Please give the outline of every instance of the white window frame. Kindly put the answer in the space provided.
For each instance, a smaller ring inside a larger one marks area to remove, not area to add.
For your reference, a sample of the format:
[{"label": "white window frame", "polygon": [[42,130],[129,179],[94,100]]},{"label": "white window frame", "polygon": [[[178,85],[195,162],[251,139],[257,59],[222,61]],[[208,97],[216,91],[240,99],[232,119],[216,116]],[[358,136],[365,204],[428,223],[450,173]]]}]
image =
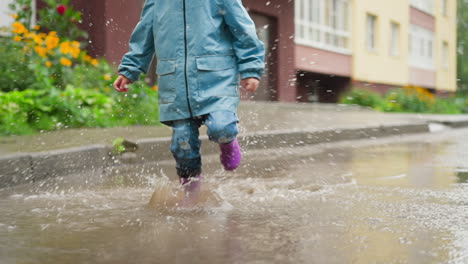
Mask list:
[{"label": "white window frame", "polygon": [[397,57],[400,55],[400,24],[392,21],[390,24],[390,45],[389,52],[390,56]]},{"label": "white window frame", "polygon": [[[14,1],[12,0],[0,0],[0,28],[5,28],[8,30],[6,31],[0,30],[0,36],[10,36],[11,34],[10,30],[9,30],[11,25],[14,21],[14,19],[10,16],[13,14],[8,5]],[[36,0],[32,0],[31,2],[32,14],[31,23],[31,27],[32,27],[37,24],[36,23],[36,16],[37,12],[36,7]]]},{"label": "white window frame", "polygon": [[417,25],[412,24],[410,25],[409,42],[410,42],[409,49],[409,64],[414,67],[424,69],[430,70],[434,70],[435,66],[434,59],[434,32],[424,28]]},{"label": "white window frame", "polygon": [[434,12],[433,13],[434,5],[434,0],[410,0],[410,5],[415,8],[432,15]]},{"label": "white window frame", "polygon": [[449,67],[449,45],[447,41],[443,41],[442,44],[441,49],[441,65],[443,69],[447,70]]},{"label": "white window frame", "polygon": [[[0,28],[9,28],[12,23],[13,23],[14,19],[10,16],[12,13],[9,8],[8,5],[14,1],[12,0],[1,0],[0,3]],[[5,35],[6,32],[2,30],[1,32],[0,30],[0,34]]]},{"label": "white window frame", "polygon": [[366,17],[366,46],[368,51],[375,52],[377,51],[377,42],[378,38],[377,33],[378,24],[378,20],[377,16],[372,14],[368,13]]},{"label": "white window frame", "polygon": [[443,16],[448,16],[448,0],[441,0],[441,12]]},{"label": "white window frame", "polygon": [[[351,54],[351,5],[349,0],[295,0],[295,40],[296,44],[308,46],[344,54]],[[329,10],[328,14],[325,10]]]}]

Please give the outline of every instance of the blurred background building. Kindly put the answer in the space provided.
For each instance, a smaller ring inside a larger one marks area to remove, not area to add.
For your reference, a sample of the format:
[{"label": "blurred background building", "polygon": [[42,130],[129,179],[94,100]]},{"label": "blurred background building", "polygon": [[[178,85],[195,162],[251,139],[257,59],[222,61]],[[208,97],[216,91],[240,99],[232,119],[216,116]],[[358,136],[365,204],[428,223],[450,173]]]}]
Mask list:
[{"label": "blurred background building", "polygon": [[379,0],[295,0],[295,67],[298,72],[298,82],[297,91],[300,101],[335,102],[344,89],[355,86],[384,92],[391,88],[411,85],[423,87],[435,93],[455,93],[456,86],[456,0],[399,0],[391,1]]},{"label": "blurred background building", "polygon": [[[343,92],[354,87],[364,88],[384,93],[390,88],[409,86],[420,86],[436,94],[450,94],[456,92],[456,7],[456,0],[263,0],[242,0],[258,28],[258,34],[267,47],[267,69],[262,85],[254,100],[274,100],[290,102],[336,102]],[[104,57],[116,65],[127,50],[129,36],[138,20],[144,0],[72,0],[74,7],[83,13],[82,25],[90,34],[88,49],[91,55]],[[11,0],[1,0],[0,5],[0,27],[11,23],[11,19],[8,15],[8,4]],[[41,7],[40,0],[35,5]]]}]

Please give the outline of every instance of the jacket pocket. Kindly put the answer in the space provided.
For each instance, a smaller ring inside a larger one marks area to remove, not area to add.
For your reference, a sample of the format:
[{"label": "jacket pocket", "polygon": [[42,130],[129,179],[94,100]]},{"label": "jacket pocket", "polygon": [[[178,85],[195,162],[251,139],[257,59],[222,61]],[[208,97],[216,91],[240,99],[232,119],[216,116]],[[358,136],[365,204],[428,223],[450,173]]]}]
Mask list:
[{"label": "jacket pocket", "polygon": [[212,56],[205,56],[196,58],[196,64],[198,71],[197,77],[198,85],[198,96],[202,98],[211,97],[234,97],[238,96],[238,75],[236,58],[232,55],[214,55]]},{"label": "jacket pocket", "polygon": [[176,81],[175,77],[176,67],[176,60],[158,60],[157,65],[156,73],[158,77],[159,104],[166,104],[174,102],[176,95]]}]

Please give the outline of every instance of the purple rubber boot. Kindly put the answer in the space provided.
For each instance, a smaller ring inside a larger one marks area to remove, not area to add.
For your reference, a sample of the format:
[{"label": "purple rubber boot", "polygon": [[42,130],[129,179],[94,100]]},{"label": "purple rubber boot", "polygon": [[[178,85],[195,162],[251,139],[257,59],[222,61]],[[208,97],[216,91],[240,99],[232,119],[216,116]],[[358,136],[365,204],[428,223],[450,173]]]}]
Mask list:
[{"label": "purple rubber boot", "polygon": [[182,186],[183,186],[185,191],[188,192],[194,193],[199,191],[200,190],[201,182],[201,174],[198,175],[193,177],[187,178],[179,178],[179,181]]},{"label": "purple rubber boot", "polygon": [[187,178],[179,178],[179,183],[183,186],[185,194],[184,198],[181,202],[182,207],[191,207],[195,206],[198,202],[200,192],[201,188],[201,176],[200,174],[198,175],[193,177]]},{"label": "purple rubber boot", "polygon": [[237,138],[232,141],[232,142],[225,144],[220,144],[219,143],[221,152],[220,159],[220,160],[226,171],[232,171],[236,169],[240,164],[241,158],[241,153]]}]

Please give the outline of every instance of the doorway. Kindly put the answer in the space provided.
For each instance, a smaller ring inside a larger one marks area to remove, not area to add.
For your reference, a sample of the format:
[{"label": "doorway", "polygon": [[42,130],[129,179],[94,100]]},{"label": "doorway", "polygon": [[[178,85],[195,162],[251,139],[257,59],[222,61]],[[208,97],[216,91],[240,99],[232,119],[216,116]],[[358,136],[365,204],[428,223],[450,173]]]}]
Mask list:
[{"label": "doorway", "polygon": [[351,79],[347,77],[332,75],[326,75],[317,73],[300,71],[297,73],[298,87],[298,101],[301,102],[332,103],[336,103],[339,101],[340,97],[346,90],[349,87]]},{"label": "doorway", "polygon": [[277,49],[276,32],[276,20],[268,16],[259,13],[251,12],[249,13],[256,26],[257,34],[260,40],[264,43],[265,49],[265,70],[259,87],[256,93],[252,95],[245,94],[245,91],[241,92],[241,97],[243,100],[272,101],[276,100],[277,96],[276,78],[275,75],[277,68],[277,57],[276,53]]}]

